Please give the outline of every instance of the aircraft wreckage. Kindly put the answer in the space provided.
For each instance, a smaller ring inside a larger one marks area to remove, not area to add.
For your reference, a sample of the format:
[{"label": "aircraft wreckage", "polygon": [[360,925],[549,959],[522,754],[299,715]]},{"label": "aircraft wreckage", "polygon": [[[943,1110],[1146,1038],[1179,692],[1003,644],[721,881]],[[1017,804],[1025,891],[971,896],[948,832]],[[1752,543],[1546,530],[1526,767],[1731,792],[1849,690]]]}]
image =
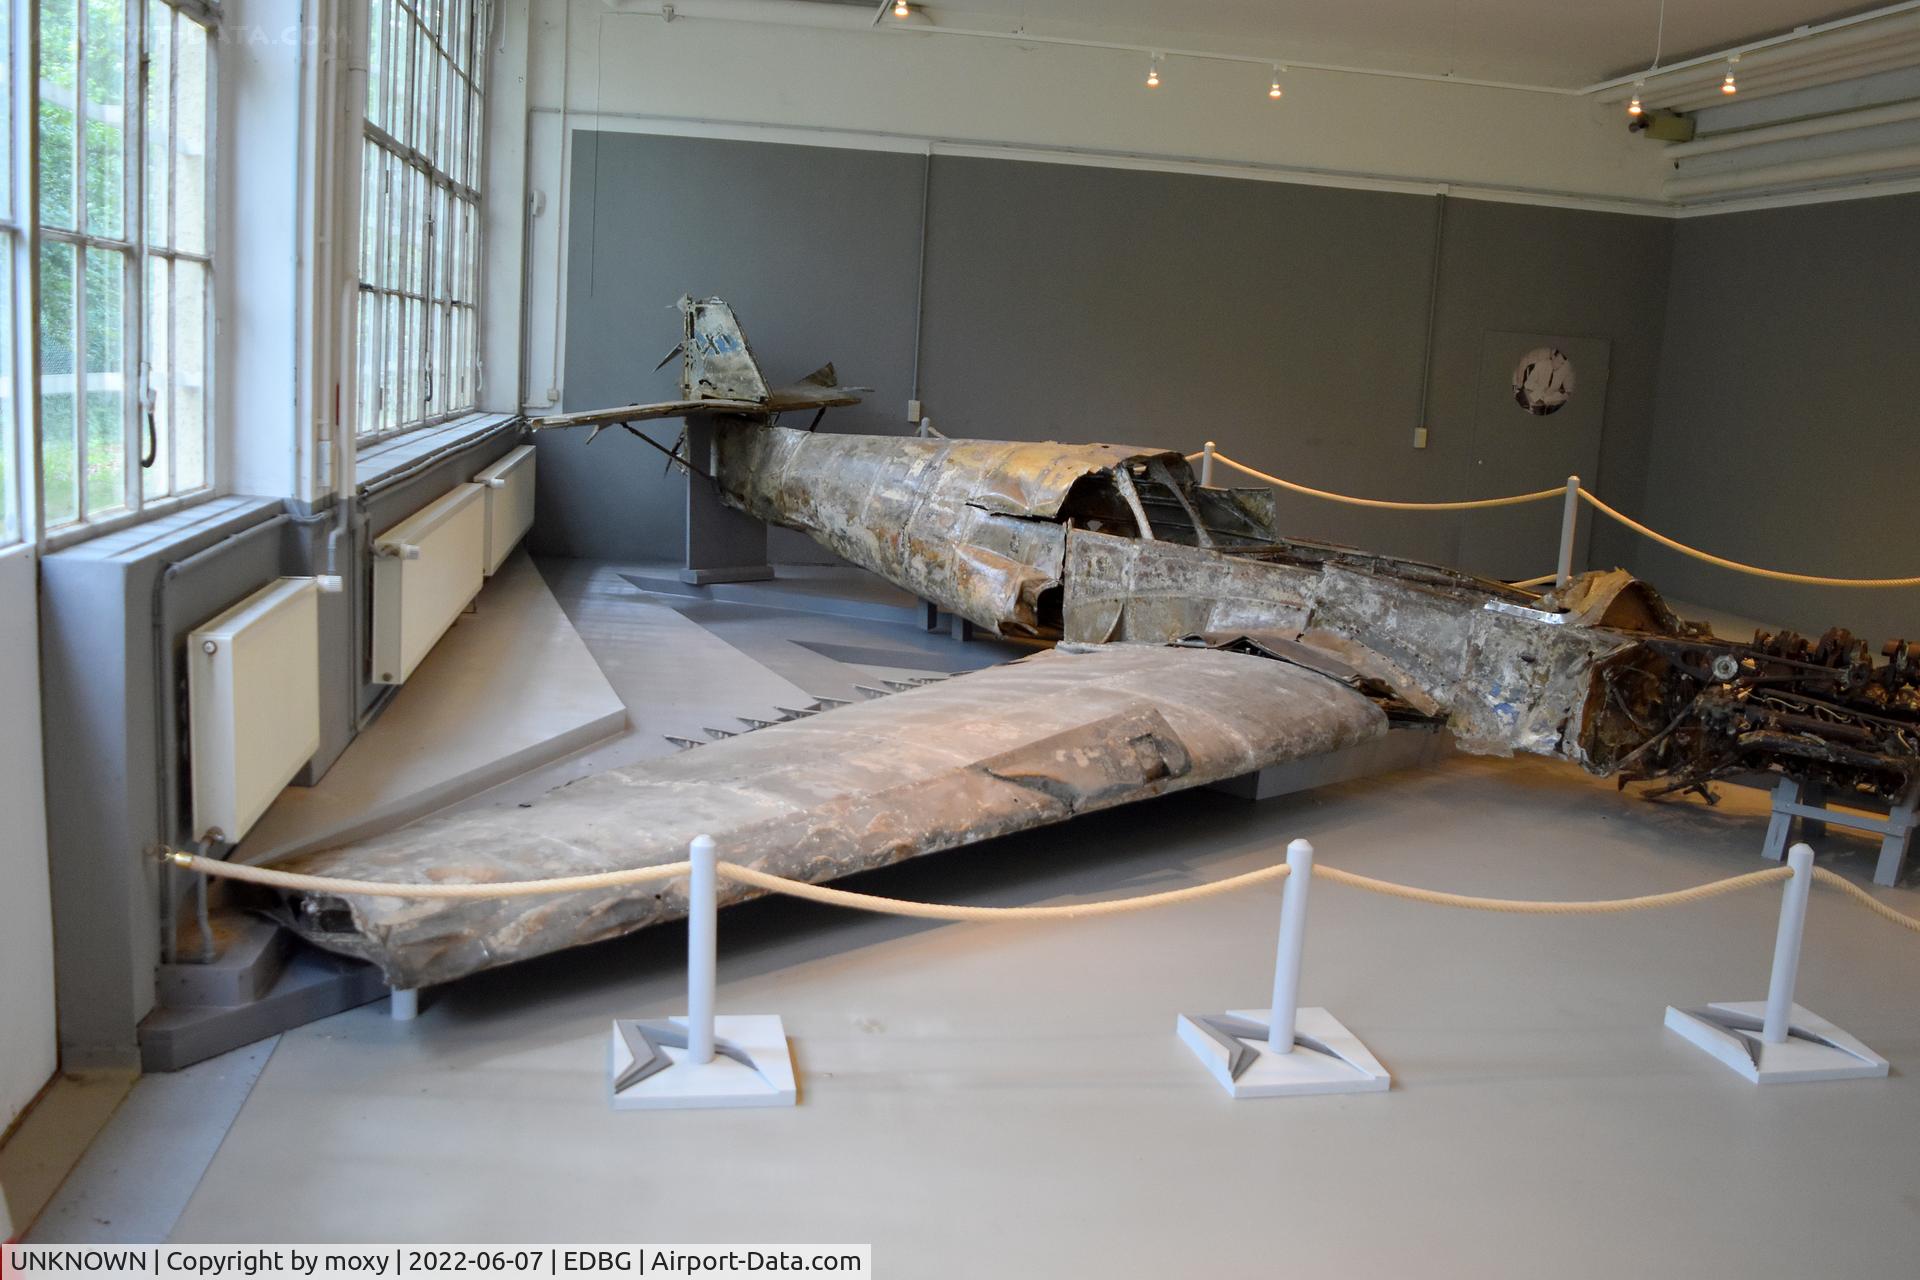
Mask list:
[{"label": "aircraft wreckage", "polygon": [[[768,522],[804,531],[843,557],[994,633],[1058,642],[1035,656],[857,704],[809,709],[780,724],[569,783],[526,807],[471,810],[276,864],[291,871],[378,881],[516,881],[678,861],[695,834],[711,833],[726,858],[799,880],[820,881],[1352,746],[1406,722],[1444,727],[1467,752],[1559,756],[1595,773],[1686,788],[1735,774],[1768,771],[1826,784],[1833,795],[1898,796],[1920,773],[1920,643],[1890,643],[1880,657],[1842,630],[1811,641],[1786,633],[1734,644],[1673,616],[1651,588],[1622,571],[1586,574],[1543,597],[1432,565],[1279,536],[1270,492],[1202,487],[1180,454],[1149,448],[816,434],[820,412],[858,400],[826,368],[795,389],[770,389],[725,303],[684,299],[683,400],[535,421],[535,428],[631,426],[641,420],[707,414],[713,427],[710,457],[682,459],[730,505]],[[394,987],[415,987],[620,934],[685,913],[684,883],[539,898],[423,901],[291,893],[273,896],[271,910],[315,944],[377,963]],[[810,412],[805,429],[778,425],[781,414]],[[726,883],[723,903],[753,891]]]}]

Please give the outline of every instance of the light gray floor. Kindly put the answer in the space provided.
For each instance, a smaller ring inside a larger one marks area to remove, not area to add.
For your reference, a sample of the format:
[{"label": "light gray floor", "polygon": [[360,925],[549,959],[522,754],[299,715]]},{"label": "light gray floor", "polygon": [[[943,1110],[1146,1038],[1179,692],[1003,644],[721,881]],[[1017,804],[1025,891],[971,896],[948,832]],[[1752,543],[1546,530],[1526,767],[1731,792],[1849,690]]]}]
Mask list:
[{"label": "light gray floor", "polygon": [[142,1077],[47,1205],[27,1238],[30,1243],[101,1243],[158,1241],[167,1237],[279,1041],[274,1037],[175,1072]]},{"label": "light gray floor", "polygon": [[[1664,1005],[1762,996],[1779,897],[1768,889],[1656,915],[1544,919],[1442,911],[1325,885],[1316,890],[1302,999],[1331,1008],[1395,1074],[1387,1095],[1230,1103],[1174,1037],[1175,1014],[1259,1005],[1270,981],[1277,889],[1150,913],[1050,925],[931,925],[772,900],[728,911],[721,922],[721,1010],[784,1015],[801,1075],[802,1105],[789,1111],[612,1113],[603,1100],[608,1020],[682,1011],[684,930],[674,925],[429,991],[418,1023],[393,1024],[378,1004],[284,1035],[171,1233],[176,1240],[651,1240],[872,1242],[878,1275],[1268,1275],[1324,1268],[1352,1276],[1913,1275],[1920,1242],[1920,940],[1817,892],[1798,998],[1894,1060],[1890,1080],[1756,1089],[1661,1028]],[[1560,764],[1460,758],[1438,767],[1251,805],[1212,792],[1184,795],[872,873],[855,886],[895,896],[998,905],[1129,894],[1216,878],[1278,860],[1289,838],[1311,837],[1328,864],[1465,893],[1544,898],[1614,897],[1673,888],[1756,868],[1765,798],[1737,790],[1715,809],[1691,798],[1649,804]],[[787,678],[824,654],[790,642],[907,651],[911,628],[747,610],[709,616],[709,635]],[[1874,846],[1837,833],[1823,845],[1826,863],[1864,881]],[[1919,913],[1920,892],[1880,892]]]}]

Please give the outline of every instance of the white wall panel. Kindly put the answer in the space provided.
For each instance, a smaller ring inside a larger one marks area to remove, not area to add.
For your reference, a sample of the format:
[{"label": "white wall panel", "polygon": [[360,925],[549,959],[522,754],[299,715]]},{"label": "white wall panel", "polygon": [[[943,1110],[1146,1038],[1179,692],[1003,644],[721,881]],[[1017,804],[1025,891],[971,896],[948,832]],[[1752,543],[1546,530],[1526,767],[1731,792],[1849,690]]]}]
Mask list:
[{"label": "white wall panel", "polygon": [[0,835],[0,1077],[0,1131],[9,1126],[52,1075],[57,1066],[53,949],[42,758],[36,561],[29,547],[0,550],[0,727],[0,814],[5,815],[4,835]]}]

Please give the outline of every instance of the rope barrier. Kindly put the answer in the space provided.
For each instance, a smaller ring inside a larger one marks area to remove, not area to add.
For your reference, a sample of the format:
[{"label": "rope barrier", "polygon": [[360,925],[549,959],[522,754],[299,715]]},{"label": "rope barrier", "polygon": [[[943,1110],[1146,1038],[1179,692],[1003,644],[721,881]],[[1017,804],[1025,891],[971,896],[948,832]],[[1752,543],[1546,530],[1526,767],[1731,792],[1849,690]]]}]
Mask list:
[{"label": "rope barrier", "polygon": [[1813,871],[1815,882],[1825,884],[1839,891],[1874,914],[1904,929],[1920,933],[1920,920],[1897,911],[1875,898],[1871,894],[1827,868],[1815,867]]},{"label": "rope barrier", "polygon": [[[1582,486],[1573,491],[1596,510],[1633,531],[1679,553],[1711,565],[1754,576],[1801,585],[1859,588],[1904,588],[1920,586],[1920,576],[1885,578],[1844,578],[1768,569],[1725,558],[1690,546],[1630,518]],[[1565,496],[1572,485],[1490,499],[1449,502],[1407,502],[1362,498],[1298,484],[1248,466],[1215,450],[1210,458],[1273,486],[1338,503],[1376,509],[1446,511],[1472,510],[1518,505]],[[1513,585],[1525,588],[1555,581],[1558,575],[1549,575]],[[1207,457],[1207,450],[1184,455],[1188,461]]]},{"label": "rope barrier", "polygon": [[1580,488],[1580,496],[1597,510],[1630,529],[1670,549],[1705,563],[1764,578],[1798,584],[1835,587],[1896,588],[1920,586],[1920,576],[1897,578],[1844,578],[1802,574],[1763,568],[1724,558],[1689,546],[1654,530],[1620,512],[1584,488]]},{"label": "rope barrier", "polygon": [[[984,907],[895,899],[798,881],[734,863],[720,862],[720,875],[750,886],[822,904],[916,918],[971,922],[996,922],[1096,918],[1198,901],[1284,878],[1290,871],[1284,862],[1202,885],[1130,897],[1056,906]],[[289,891],[416,899],[520,897],[604,889],[689,875],[689,861],[587,875],[475,884],[406,884],[312,876],[225,862],[175,850],[165,859],[183,869]],[[1488,898],[1408,886],[1317,864],[1313,872],[1324,879],[1368,892],[1434,905],[1507,914],[1572,915],[1612,914],[1685,905],[1791,878],[1790,867],[1770,868],[1674,891],[1621,899],[1558,901]],[[1898,912],[1829,870],[1817,868],[1814,876],[1893,924],[1920,933],[1920,920]]]},{"label": "rope barrier", "polygon": [[1791,878],[1793,873],[1789,867],[1765,869],[1675,891],[1620,899],[1572,901],[1545,901],[1487,898],[1419,888],[1377,879],[1317,864],[1314,873],[1325,879],[1376,894],[1439,906],[1511,914],[1572,915],[1614,914],[1684,905]]},{"label": "rope barrier", "polygon": [[1134,912],[1206,899],[1288,876],[1290,869],[1284,862],[1229,878],[1180,889],[1125,898],[1058,906],[986,907],[931,903],[882,897],[787,879],[724,861],[718,865],[721,876],[769,891],[823,904],[911,918],[980,922],[1004,922],[1022,920],[1083,919]]},{"label": "rope barrier", "polygon": [[1215,461],[1223,463],[1264,482],[1302,494],[1344,504],[1378,509],[1453,511],[1505,507],[1564,497],[1567,488],[1561,486],[1528,493],[1488,499],[1447,502],[1407,502],[1362,498],[1309,487],[1274,476],[1234,460],[1216,450],[1212,455]]},{"label": "rope barrier", "polygon": [[201,873],[283,890],[353,896],[373,896],[409,899],[480,899],[537,896],[612,888],[688,875],[691,868],[688,861],[585,875],[487,883],[393,883],[314,876],[216,860],[172,850],[164,858],[175,866]]}]

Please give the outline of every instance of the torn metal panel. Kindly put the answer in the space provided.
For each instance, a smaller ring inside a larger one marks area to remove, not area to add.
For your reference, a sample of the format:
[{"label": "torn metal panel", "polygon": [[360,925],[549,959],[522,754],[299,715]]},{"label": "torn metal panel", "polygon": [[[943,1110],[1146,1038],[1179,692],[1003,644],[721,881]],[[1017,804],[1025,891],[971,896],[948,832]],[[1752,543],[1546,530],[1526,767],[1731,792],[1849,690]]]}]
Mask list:
[{"label": "torn metal panel", "polygon": [[[429,819],[381,837],[275,864],[286,870],[380,881],[487,881],[568,875],[676,861],[696,834],[712,834],[724,857],[788,877],[818,881],[1358,744],[1386,732],[1387,718],[1367,697],[1300,666],[1229,653],[1143,646],[1104,646],[1052,652],[582,779],[523,807],[483,809]],[[377,963],[394,986],[413,987],[622,933],[685,913],[684,882],[543,898],[431,901],[288,895],[277,899],[276,914],[314,943]],[[722,885],[723,902],[750,896],[740,885]]]},{"label": "torn metal panel", "polygon": [[1564,734],[1584,703],[1591,665],[1631,643],[1623,633],[1563,625],[1564,617],[1518,604],[1520,593],[1433,566],[1414,566],[1327,548],[1276,546],[1229,555],[1168,543],[1151,543],[1074,530],[1069,533],[1064,615],[1068,638],[1160,643],[1195,634],[1219,643],[1241,635],[1260,640],[1281,660],[1300,660],[1285,647],[1295,642],[1315,645],[1387,688],[1412,708],[1445,720],[1465,750],[1502,755],[1523,751],[1581,757],[1577,738]]},{"label": "torn metal panel", "polygon": [[1056,626],[1057,605],[1048,597],[1061,583],[1067,529],[1057,519],[1078,482],[1148,458],[1180,460],[1178,456],[1114,445],[1071,445],[823,435],[722,420],[715,438],[715,479],[726,502],[759,518],[807,533],[845,558],[996,634],[1041,635]]},{"label": "torn metal panel", "polygon": [[1150,542],[1075,529],[1067,537],[1067,583],[1063,603],[1064,636],[1072,641],[1166,643],[1187,635],[1272,630],[1300,631],[1308,625],[1317,574],[1311,570],[1162,541]]}]

